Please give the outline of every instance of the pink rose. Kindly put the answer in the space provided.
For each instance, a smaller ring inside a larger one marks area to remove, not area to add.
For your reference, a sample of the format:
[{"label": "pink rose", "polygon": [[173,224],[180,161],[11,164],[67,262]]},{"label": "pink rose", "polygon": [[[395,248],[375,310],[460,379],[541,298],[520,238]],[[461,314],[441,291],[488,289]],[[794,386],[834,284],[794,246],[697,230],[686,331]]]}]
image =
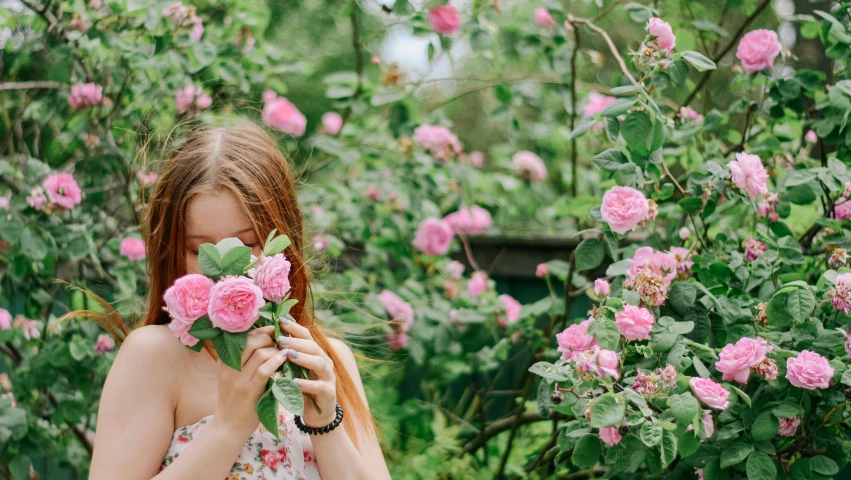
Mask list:
[{"label": "pink rose", "polygon": [[768,193],[767,183],[768,173],[762,164],[761,160],[758,156],[741,152],[736,155],[737,160],[729,162],[727,165],[732,174],[732,180],[743,192],[747,192],[753,202],[758,196]]},{"label": "pink rose", "polygon": [[386,333],[385,336],[388,343],[388,347],[392,350],[396,351],[402,349],[406,347],[408,343],[408,338],[407,333],[403,332],[399,333]]},{"label": "pink rose", "polygon": [[429,10],[429,23],[435,32],[444,35],[452,35],[460,28],[460,15],[456,7],[451,4],[446,4],[441,6],[433,8]]},{"label": "pink rose", "polygon": [[542,263],[537,265],[536,269],[536,273],[535,273],[537,277],[542,278],[546,277],[548,274],[548,268],[546,264]]},{"label": "pink rose", "polygon": [[550,13],[546,8],[541,7],[535,10],[534,18],[535,22],[551,31],[556,24],[557,23]]},{"label": "pink rose", "polygon": [[710,379],[706,379],[697,377],[693,377],[689,382],[691,388],[697,399],[709,407],[720,410],[726,410],[729,406],[728,399],[730,393],[719,384]]},{"label": "pink rose", "polygon": [[760,338],[755,339],[745,337],[733,344],[729,344],[724,347],[720,353],[720,358],[715,365],[717,370],[723,373],[722,379],[727,381],[732,380],[745,384],[748,382],[750,371],[766,359],[766,353],[771,350],[764,339]]},{"label": "pink rose", "polygon": [[469,153],[470,164],[477,168],[482,168],[484,164],[484,156],[482,152],[478,151],[474,151]]},{"label": "pink rose", "polygon": [[396,332],[408,332],[414,321],[414,311],[412,306],[394,293],[388,290],[384,290],[377,297],[389,315],[393,323],[392,326]]},{"label": "pink rose", "polygon": [[262,257],[256,265],[254,280],[254,284],[259,287],[262,292],[264,298],[270,301],[278,303],[283,301],[287,296],[290,291],[291,287],[289,276],[291,267],[291,264],[283,253],[279,253],[271,257]]},{"label": "pink rose", "polygon": [[177,91],[175,95],[175,104],[178,112],[184,112],[188,110],[195,99],[195,86],[189,85],[184,88]]},{"label": "pink rose", "polygon": [[779,418],[778,420],[779,422],[778,435],[790,437],[795,435],[797,429],[801,422],[801,417],[794,417],[792,418]]},{"label": "pink rose", "polygon": [[602,349],[598,352],[597,361],[600,376],[603,377],[607,375],[615,379],[619,379],[619,372],[618,370],[619,362],[617,353],[610,350]]},{"label": "pink rose", "polygon": [[677,273],[686,274],[694,263],[691,257],[691,252],[689,249],[680,247],[671,247],[669,251],[669,256],[675,261]]},{"label": "pink rose", "polygon": [[655,321],[653,315],[649,310],[631,305],[626,304],[623,311],[615,314],[615,319],[618,329],[623,336],[629,340],[648,340],[650,337],[650,332]]},{"label": "pink rose", "polygon": [[0,308],[0,330],[4,330],[12,328],[12,317],[9,311],[3,308]]},{"label": "pink rose", "polygon": [[792,385],[797,387],[811,390],[828,388],[834,373],[834,369],[829,364],[828,360],[824,357],[812,351],[804,350],[799,353],[797,357],[787,359],[787,370],[786,377]]},{"label": "pink rose", "polygon": [[46,196],[42,187],[35,187],[31,189],[30,194],[26,197],[26,201],[34,210],[40,211],[44,209],[45,204],[47,204],[48,200]]},{"label": "pink rose", "polygon": [[691,235],[690,231],[687,227],[683,227],[679,230],[678,234],[679,238],[684,241],[688,239]]},{"label": "pink rose", "polygon": [[572,325],[567,328],[562,332],[555,336],[559,345],[557,351],[561,352],[563,360],[570,362],[575,355],[589,349],[593,346],[597,345],[596,339],[592,336],[588,334],[588,328],[593,319],[592,317],[580,323]]},{"label": "pink rose", "polygon": [[262,99],[264,103],[268,103],[271,102],[277,98],[277,95],[275,91],[268,89],[262,93]]},{"label": "pink rose", "polygon": [[531,181],[541,181],[545,179],[547,175],[547,169],[544,163],[538,155],[528,151],[520,151],[515,154],[512,159],[512,164],[514,169],[518,174]]},{"label": "pink rose", "polygon": [[673,34],[670,24],[656,17],[650,19],[647,28],[649,34],[655,38],[650,44],[655,46],[658,51],[664,51],[669,55],[675,46],[676,38]]},{"label": "pink rose", "polygon": [[705,470],[702,468],[695,468],[695,475],[697,476],[697,480],[704,480],[703,471]]},{"label": "pink rose", "polygon": [[11,206],[11,192],[10,192],[5,195],[1,196],[0,197],[0,210],[10,210]]},{"label": "pink rose", "polygon": [[599,435],[604,442],[610,446],[614,446],[618,444],[622,440],[622,436],[618,432],[618,427],[606,427],[604,428],[600,428]]},{"label": "pink rose", "polygon": [[432,256],[443,255],[448,251],[455,233],[449,222],[435,217],[429,217],[422,221],[417,229],[413,243],[419,250],[428,255]]},{"label": "pink rose", "polygon": [[79,109],[100,104],[103,99],[103,88],[95,83],[88,83],[84,84],[77,84],[72,87],[71,94],[68,99],[68,103],[72,108]]},{"label": "pink rose", "polygon": [[745,249],[745,258],[748,260],[755,260],[761,256],[761,254],[768,250],[764,243],[751,237],[746,240],[743,245]]},{"label": "pink rose", "polygon": [[835,204],[834,212],[836,220],[846,220],[851,219],[851,201],[844,195],[838,199]]},{"label": "pink rose", "polygon": [[137,171],[136,176],[142,185],[146,186],[154,184],[158,180],[159,176],[156,172],[149,172]]},{"label": "pink rose", "polygon": [[595,280],[594,285],[594,290],[595,294],[599,297],[608,297],[610,293],[610,284],[604,279],[600,278]]},{"label": "pink rose", "polygon": [[303,114],[298,110],[296,106],[283,97],[278,97],[267,103],[263,111],[262,118],[264,122],[270,126],[283,132],[300,138],[305,133],[307,121]]},{"label": "pink rose", "polygon": [[129,237],[124,239],[123,239],[120,245],[120,254],[130,260],[136,261],[145,259],[146,255],[146,246],[144,240],[134,237]]},{"label": "pink rose", "polygon": [[424,149],[429,151],[437,161],[444,162],[462,153],[462,145],[456,135],[451,132],[447,127],[424,124],[417,127],[414,131],[411,139]]},{"label": "pink rose", "polygon": [[641,192],[629,187],[616,186],[605,193],[602,200],[602,204],[600,209],[602,220],[609,225],[612,231],[621,234],[634,230],[647,217],[649,210],[647,200]]},{"label": "pink rose", "polygon": [[781,51],[782,45],[779,40],[776,32],[763,29],[758,29],[747,33],[742,38],[738,46],[736,53],[736,57],[741,60],[743,69],[748,73],[753,73],[768,68],[772,68],[774,60]]},{"label": "pink rose", "polygon": [[200,274],[189,274],[177,279],[173,285],[166,290],[163,298],[165,305],[164,309],[168,312],[171,318],[178,322],[191,325],[197,319],[207,314],[210,298],[210,291],[214,285],[213,280]]},{"label": "pink rose", "polygon": [[706,438],[712,437],[714,430],[714,425],[712,416],[710,411],[704,412],[704,416],[702,421],[706,432]]},{"label": "pink rose", "polygon": [[[208,314],[213,326],[232,333],[244,332],[249,329],[260,316],[260,310],[265,304],[263,297],[263,291],[248,278],[234,276],[223,278],[210,289],[210,302],[208,308]],[[276,261],[275,269],[283,268]]]},{"label": "pink rose", "polygon": [[591,91],[588,96],[588,103],[587,103],[583,113],[583,118],[599,114],[611,103],[616,99],[615,97],[607,96],[594,91]]},{"label": "pink rose", "polygon": [[376,65],[381,63],[381,59],[380,56],[375,55],[371,57],[371,63]]},{"label": "pink rose", "polygon": [[630,266],[626,272],[627,279],[623,285],[630,287],[634,285],[639,274],[661,277],[665,287],[669,286],[672,280],[676,278],[677,274],[677,262],[674,257],[664,252],[655,252],[652,247],[642,247],[636,250],[632,259],[626,259]]},{"label": "pink rose", "polygon": [[97,339],[95,349],[98,353],[103,354],[108,351],[113,350],[115,346],[115,342],[111,336],[104,334],[100,334]]},{"label": "pink rose", "polygon": [[444,269],[447,274],[453,279],[460,280],[466,267],[462,263],[452,260],[454,261],[449,262]]},{"label": "pink rose", "polygon": [[454,228],[457,233],[468,235],[481,235],[493,225],[491,214],[485,209],[474,204],[471,208],[463,206],[456,212],[447,215],[443,218]]},{"label": "pink rose", "polygon": [[81,203],[82,196],[82,192],[71,174],[65,173],[51,174],[44,180],[43,185],[49,200],[61,207],[70,210]]},{"label": "pink rose", "polygon": [[509,295],[503,294],[497,298],[503,303],[505,310],[505,318],[501,315],[498,316],[498,324],[504,328],[509,324],[515,323],[519,320],[522,306],[519,302]]},{"label": "pink rose", "polygon": [[312,237],[313,245],[314,249],[318,251],[322,251],[327,249],[330,243],[328,238],[323,235],[316,235]]},{"label": "pink rose", "polygon": [[196,16],[193,16],[190,21],[192,27],[190,31],[190,39],[197,41],[203,36],[204,31],[203,22],[201,18]]},{"label": "pink rose", "polygon": [[696,121],[701,121],[704,117],[689,107],[685,106],[680,108],[679,115],[682,119],[686,119]]},{"label": "pink rose", "polygon": [[205,93],[203,93],[196,97],[196,107],[199,109],[205,109],[209,108],[212,104],[212,100],[211,96]]},{"label": "pink rose", "polygon": [[21,327],[23,331],[24,336],[27,341],[40,338],[41,333],[38,329],[38,321],[29,319],[24,319],[21,323]]},{"label": "pink rose", "polygon": [[488,277],[486,273],[481,271],[476,271],[468,282],[467,288],[467,292],[469,296],[476,297],[478,296],[487,289],[487,285]]},{"label": "pink rose", "polygon": [[337,135],[341,129],[343,124],[343,119],[341,115],[335,112],[326,112],[322,117],[322,123],[329,135]]},{"label": "pink rose", "polygon": [[183,322],[175,318],[174,317],[168,325],[169,328],[175,336],[179,339],[182,344],[190,347],[195,345],[198,343],[199,339],[188,333],[194,322]]},{"label": "pink rose", "polygon": [[807,143],[813,144],[817,142],[818,141],[818,137],[816,133],[812,130],[810,130],[805,134],[804,139]]}]

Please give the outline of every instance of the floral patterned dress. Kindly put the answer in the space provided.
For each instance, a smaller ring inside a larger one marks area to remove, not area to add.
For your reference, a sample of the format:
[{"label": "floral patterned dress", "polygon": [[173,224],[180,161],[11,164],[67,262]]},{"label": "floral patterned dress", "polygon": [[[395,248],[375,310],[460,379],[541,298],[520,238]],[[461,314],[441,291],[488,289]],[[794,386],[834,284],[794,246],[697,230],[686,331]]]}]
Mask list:
[{"label": "floral patterned dress", "polygon": [[[258,480],[262,479],[289,480],[319,480],[320,476],[315,460],[311,441],[308,435],[298,430],[292,414],[281,412],[279,416],[280,434],[280,441],[262,425],[249,438],[225,480]],[[187,447],[194,437],[199,434],[212,418],[210,415],[193,424],[182,427],[174,432],[170,447],[160,468],[160,472],[168,467]]]}]

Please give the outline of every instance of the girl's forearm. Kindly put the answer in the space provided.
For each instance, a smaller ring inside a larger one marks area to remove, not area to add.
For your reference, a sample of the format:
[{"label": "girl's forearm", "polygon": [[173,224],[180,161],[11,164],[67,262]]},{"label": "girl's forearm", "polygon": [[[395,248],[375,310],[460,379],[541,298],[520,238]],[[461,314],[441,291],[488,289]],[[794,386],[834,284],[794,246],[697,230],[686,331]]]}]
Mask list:
[{"label": "girl's forearm", "polygon": [[323,435],[311,435],[317,465],[322,479],[327,480],[355,480],[368,479],[373,480],[377,478],[374,473],[369,470],[361,455],[348,435],[345,429],[341,426]]},{"label": "girl's forearm", "polygon": [[231,429],[217,423],[214,416],[209,424],[196,436],[182,453],[163,471],[153,478],[157,480],[185,480],[190,479],[204,480],[226,478],[229,474],[235,461],[241,452],[247,438],[242,438]]}]

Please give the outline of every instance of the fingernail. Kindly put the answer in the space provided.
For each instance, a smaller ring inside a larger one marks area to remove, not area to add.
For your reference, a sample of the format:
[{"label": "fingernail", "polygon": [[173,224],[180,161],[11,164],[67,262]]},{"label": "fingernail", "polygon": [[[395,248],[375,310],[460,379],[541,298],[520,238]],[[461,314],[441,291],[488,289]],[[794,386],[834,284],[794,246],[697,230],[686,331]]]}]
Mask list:
[{"label": "fingernail", "polygon": [[296,359],[298,358],[298,352],[294,350],[289,350],[289,354],[288,354],[291,358]]},{"label": "fingernail", "polygon": [[282,326],[287,326],[290,322],[286,317],[282,317],[279,319]]},{"label": "fingernail", "polygon": [[283,335],[278,337],[278,341],[281,345],[285,346],[290,344],[291,342],[289,337]]},{"label": "fingernail", "polygon": [[289,349],[283,349],[278,353],[283,357],[287,357],[288,355]]},{"label": "fingernail", "polygon": [[302,383],[301,380],[302,379],[294,379],[293,381],[296,385],[297,387],[301,388]]}]

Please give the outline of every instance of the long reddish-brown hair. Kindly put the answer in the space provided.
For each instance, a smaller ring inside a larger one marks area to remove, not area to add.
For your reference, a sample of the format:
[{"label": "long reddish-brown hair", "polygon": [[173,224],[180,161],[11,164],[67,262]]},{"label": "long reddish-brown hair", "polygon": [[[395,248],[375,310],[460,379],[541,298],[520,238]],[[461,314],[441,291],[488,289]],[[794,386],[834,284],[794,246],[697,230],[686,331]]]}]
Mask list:
[{"label": "long reddish-brown hair", "polygon": [[293,175],[287,161],[268,134],[252,123],[238,126],[202,128],[193,133],[166,159],[149,201],[143,223],[143,233],[146,238],[149,259],[150,293],[145,325],[166,324],[170,320],[163,308],[163,293],[176,279],[186,274],[186,217],[188,204],[196,193],[213,189],[227,189],[239,199],[252,224],[258,239],[263,243],[272,229],[289,237],[293,243],[284,252],[291,263],[291,297],[299,300],[290,313],[299,324],[309,329],[313,338],[334,362],[338,401],[345,411],[344,424],[353,441],[357,442],[354,423],[356,417],[365,431],[375,431],[374,420],[340,357],[330,343],[327,330],[314,320],[310,284],[310,271],[305,262],[303,219],[296,195]]}]

